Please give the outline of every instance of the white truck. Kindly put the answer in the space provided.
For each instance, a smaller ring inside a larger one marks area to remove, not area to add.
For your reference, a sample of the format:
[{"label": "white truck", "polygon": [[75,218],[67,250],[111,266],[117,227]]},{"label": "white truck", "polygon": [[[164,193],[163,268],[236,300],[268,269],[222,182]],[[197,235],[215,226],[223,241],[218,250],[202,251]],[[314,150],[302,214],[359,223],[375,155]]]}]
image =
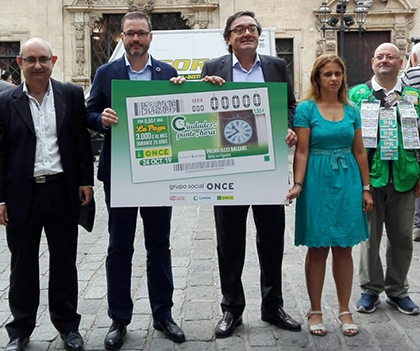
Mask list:
[{"label": "white truck", "polygon": [[[156,59],[170,64],[183,76],[188,80],[199,80],[204,62],[210,59],[218,57],[228,53],[228,49],[223,36],[223,29],[204,29],[202,30],[167,30],[153,31],[153,39],[150,46],[149,53]],[[259,38],[259,45],[257,51],[262,54],[276,56],[275,39],[274,34],[276,29],[272,28],[263,28],[262,34]],[[121,39],[109,61],[114,60],[122,56],[125,51]]]}]

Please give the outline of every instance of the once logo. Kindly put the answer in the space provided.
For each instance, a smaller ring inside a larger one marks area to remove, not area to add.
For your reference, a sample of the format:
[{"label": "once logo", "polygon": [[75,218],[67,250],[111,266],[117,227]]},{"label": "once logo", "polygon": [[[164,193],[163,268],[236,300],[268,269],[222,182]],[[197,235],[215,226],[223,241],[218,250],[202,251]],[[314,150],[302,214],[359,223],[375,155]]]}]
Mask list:
[{"label": "once logo", "polygon": [[206,187],[207,187],[208,190],[234,190],[234,183],[207,183]]}]

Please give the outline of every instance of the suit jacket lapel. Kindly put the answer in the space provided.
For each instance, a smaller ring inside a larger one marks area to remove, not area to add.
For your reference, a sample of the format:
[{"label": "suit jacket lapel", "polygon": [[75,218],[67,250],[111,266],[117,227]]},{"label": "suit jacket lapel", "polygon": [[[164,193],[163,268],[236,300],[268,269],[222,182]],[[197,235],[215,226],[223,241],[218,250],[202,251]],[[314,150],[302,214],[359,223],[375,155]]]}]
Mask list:
[{"label": "suit jacket lapel", "polygon": [[57,139],[59,137],[61,129],[66,112],[66,98],[64,90],[63,83],[51,79],[54,97],[54,103],[55,107],[56,119]]},{"label": "suit jacket lapel", "polygon": [[13,94],[14,97],[13,104],[18,112],[19,115],[23,120],[33,134],[35,135],[34,123],[33,122],[31,111],[30,111],[28,98],[24,92],[23,91],[23,84],[20,85],[20,86],[16,88]]},{"label": "suit jacket lapel", "polygon": [[113,79],[129,79],[129,77],[127,69],[125,62],[125,53],[122,57],[117,60],[115,65],[114,66],[114,71],[113,76],[112,74]]},{"label": "suit jacket lapel", "polygon": [[233,77],[232,76],[232,55],[227,55],[226,54],[225,59],[223,59],[221,63],[221,67],[220,76],[224,78],[227,81],[232,81]]},{"label": "suit jacket lapel", "polygon": [[152,68],[151,66],[152,72],[151,71],[152,78],[150,79],[155,80],[159,80],[159,74],[161,71],[162,70],[158,62],[152,57],[151,58]]},{"label": "suit jacket lapel", "polygon": [[260,54],[261,66],[265,82],[269,82],[278,81],[274,78],[277,76],[276,73],[273,68],[271,61],[269,60],[265,57],[261,55]]}]

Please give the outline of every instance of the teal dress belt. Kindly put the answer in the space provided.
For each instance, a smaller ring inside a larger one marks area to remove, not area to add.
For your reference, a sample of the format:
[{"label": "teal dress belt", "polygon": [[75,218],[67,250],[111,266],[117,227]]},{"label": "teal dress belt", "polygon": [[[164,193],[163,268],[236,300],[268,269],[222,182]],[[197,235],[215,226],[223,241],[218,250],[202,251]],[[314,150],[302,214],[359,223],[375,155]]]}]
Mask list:
[{"label": "teal dress belt", "polygon": [[351,153],[352,152],[351,147],[347,147],[349,148],[335,149],[337,150],[319,149],[310,149],[310,154],[315,155],[325,155],[330,156],[330,165],[333,171],[334,170],[338,170],[340,164],[343,169],[347,169],[347,162],[345,156],[345,154]]}]

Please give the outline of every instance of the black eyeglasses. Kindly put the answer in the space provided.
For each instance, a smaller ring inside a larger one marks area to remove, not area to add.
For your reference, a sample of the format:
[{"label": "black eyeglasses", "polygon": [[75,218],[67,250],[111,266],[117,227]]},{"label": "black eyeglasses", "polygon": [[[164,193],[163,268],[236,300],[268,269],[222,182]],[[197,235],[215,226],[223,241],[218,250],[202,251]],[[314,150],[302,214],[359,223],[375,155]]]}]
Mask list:
[{"label": "black eyeglasses", "polygon": [[47,63],[51,60],[52,60],[52,57],[42,56],[38,58],[30,56],[28,57],[21,57],[24,62],[30,65],[36,64],[36,62],[39,62],[39,64],[43,65]]},{"label": "black eyeglasses", "polygon": [[258,31],[258,27],[255,25],[251,25],[247,27],[243,26],[237,26],[229,31],[232,32],[233,32],[238,35],[242,35],[248,30],[250,34],[254,34]]},{"label": "black eyeglasses", "polygon": [[123,34],[129,39],[131,39],[135,37],[136,34],[139,38],[146,38],[150,32],[144,31],[136,31],[138,32],[132,31],[123,32]]}]

